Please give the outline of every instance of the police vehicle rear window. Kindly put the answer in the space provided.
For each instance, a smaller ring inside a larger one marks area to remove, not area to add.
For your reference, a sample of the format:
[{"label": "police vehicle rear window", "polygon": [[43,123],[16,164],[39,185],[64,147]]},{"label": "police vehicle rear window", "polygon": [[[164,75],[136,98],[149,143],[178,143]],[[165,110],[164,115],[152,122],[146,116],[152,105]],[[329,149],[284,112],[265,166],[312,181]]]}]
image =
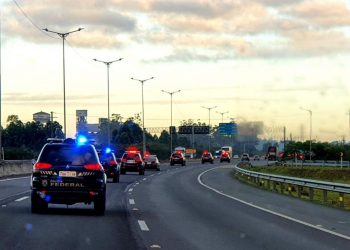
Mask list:
[{"label": "police vehicle rear window", "polygon": [[138,154],[125,154],[123,157],[124,159],[129,160],[140,160],[140,158]]},{"label": "police vehicle rear window", "polygon": [[47,145],[43,150],[38,161],[42,162],[46,162],[55,165],[67,164],[74,165],[78,166],[93,163],[97,163],[99,162],[96,156],[94,149],[89,145],[83,145],[79,146],[71,145]]}]

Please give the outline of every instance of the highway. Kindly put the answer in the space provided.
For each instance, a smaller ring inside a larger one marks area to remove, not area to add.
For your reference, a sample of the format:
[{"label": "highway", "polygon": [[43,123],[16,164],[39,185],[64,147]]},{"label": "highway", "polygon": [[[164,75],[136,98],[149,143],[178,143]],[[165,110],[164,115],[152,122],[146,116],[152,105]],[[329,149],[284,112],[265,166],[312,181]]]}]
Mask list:
[{"label": "highway", "polygon": [[144,177],[134,174],[121,175],[121,183],[108,183],[107,192],[107,208],[105,216],[95,216],[91,205],[79,204],[67,207],[63,205],[50,205],[47,214],[30,214],[29,177],[0,179],[0,249],[171,249],[350,249],[350,221],[348,212],[318,205],[308,202],[262,190],[243,184],[231,177],[233,164],[222,163],[208,164],[188,163],[186,167],[176,165],[172,167],[162,163],[161,172],[147,171]]}]

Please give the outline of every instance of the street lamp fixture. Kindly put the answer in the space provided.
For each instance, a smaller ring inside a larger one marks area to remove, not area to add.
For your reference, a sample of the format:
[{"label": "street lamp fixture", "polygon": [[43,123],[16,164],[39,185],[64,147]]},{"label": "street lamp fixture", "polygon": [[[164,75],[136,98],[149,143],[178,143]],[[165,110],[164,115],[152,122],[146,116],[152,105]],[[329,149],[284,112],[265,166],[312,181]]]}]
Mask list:
[{"label": "street lamp fixture", "polygon": [[217,111],[215,112],[221,115],[221,121],[223,124],[223,118],[224,114],[230,113],[228,111],[226,112],[219,112]]},{"label": "street lamp fixture", "polygon": [[210,124],[211,126],[210,121],[210,116],[211,110],[217,108],[217,106],[208,107],[202,106],[202,108],[204,108],[208,110],[209,114],[209,136],[208,134],[209,138],[209,144],[208,149],[210,153],[211,144],[210,133]]},{"label": "street lamp fixture", "polygon": [[173,94],[180,92],[182,90],[179,90],[171,92],[163,90],[161,90],[161,91],[170,95],[171,99],[171,118],[170,133],[170,155],[172,152],[173,147],[172,136],[172,128],[173,124],[172,113],[172,106]]},{"label": "street lamp fixture", "polygon": [[143,89],[144,84],[146,81],[154,79],[154,77],[149,77],[151,78],[140,80],[142,79],[136,79],[132,77],[131,80],[134,80],[140,82],[142,87],[142,124],[143,130],[142,128],[143,132],[143,156],[145,155],[146,149],[146,143],[145,132],[145,128],[144,123],[145,125],[144,118],[144,93],[143,91],[144,87]]},{"label": "street lamp fixture", "polygon": [[120,58],[112,61],[105,61],[99,60],[95,58],[94,61],[102,63],[106,65],[107,67],[107,108],[108,112],[107,117],[107,145],[111,144],[110,143],[110,101],[109,80],[109,69],[111,64],[118,61],[120,61],[124,58]]},{"label": "street lamp fixture", "polygon": [[312,143],[312,110],[306,109],[302,107],[300,107],[300,109],[308,112],[310,116],[310,140],[309,144],[310,142],[309,149],[309,158],[311,161],[311,157]]},{"label": "street lamp fixture", "polygon": [[65,84],[65,42],[66,38],[69,34],[77,32],[82,30],[85,28],[79,28],[75,30],[69,32],[63,33],[58,32],[49,30],[48,28],[42,29],[47,32],[57,34],[61,39],[62,37],[63,47],[63,88],[64,106],[64,136],[66,139],[66,103]]}]

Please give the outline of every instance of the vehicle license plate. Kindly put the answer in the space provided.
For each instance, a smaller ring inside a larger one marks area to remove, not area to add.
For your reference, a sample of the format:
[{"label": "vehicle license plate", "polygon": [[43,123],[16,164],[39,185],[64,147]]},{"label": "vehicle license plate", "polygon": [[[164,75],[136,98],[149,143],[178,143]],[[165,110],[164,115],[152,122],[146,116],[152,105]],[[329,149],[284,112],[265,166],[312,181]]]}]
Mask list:
[{"label": "vehicle license plate", "polygon": [[76,171],[59,171],[59,176],[66,177],[76,177]]}]

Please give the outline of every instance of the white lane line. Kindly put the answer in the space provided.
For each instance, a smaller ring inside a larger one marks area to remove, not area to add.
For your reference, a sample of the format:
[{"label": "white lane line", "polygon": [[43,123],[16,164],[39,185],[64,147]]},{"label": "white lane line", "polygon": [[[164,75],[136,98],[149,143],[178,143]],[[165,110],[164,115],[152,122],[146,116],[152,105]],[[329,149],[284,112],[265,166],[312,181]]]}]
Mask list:
[{"label": "white lane line", "polygon": [[3,208],[7,207],[7,205],[2,205]]},{"label": "white lane line", "polygon": [[0,182],[11,181],[12,180],[16,180],[30,178],[30,176],[26,176],[28,177],[24,177],[10,178],[0,180]]},{"label": "white lane line", "polygon": [[147,178],[143,178],[143,181],[147,180]]},{"label": "white lane line", "polygon": [[129,199],[129,204],[131,205],[135,205],[135,203],[134,199]]},{"label": "white lane line", "polygon": [[349,236],[329,230],[322,227],[317,226],[319,225],[314,225],[286,215],[255,205],[224,193],[218,190],[207,185],[202,182],[201,177],[208,172],[218,169],[223,167],[216,167],[205,171],[198,175],[197,180],[199,184],[208,189],[216,193],[246,205],[260,210],[285,219],[310,227],[314,229],[328,233],[332,235],[337,236],[344,239],[350,240],[350,236]]},{"label": "white lane line", "polygon": [[20,198],[15,200],[15,202],[19,202],[29,198],[29,196],[25,196]]},{"label": "white lane line", "polygon": [[131,188],[127,191],[132,192],[133,190],[133,188]]},{"label": "white lane line", "polygon": [[144,231],[149,231],[149,229],[145,221],[141,220],[138,220],[138,224],[139,224],[141,230]]}]

